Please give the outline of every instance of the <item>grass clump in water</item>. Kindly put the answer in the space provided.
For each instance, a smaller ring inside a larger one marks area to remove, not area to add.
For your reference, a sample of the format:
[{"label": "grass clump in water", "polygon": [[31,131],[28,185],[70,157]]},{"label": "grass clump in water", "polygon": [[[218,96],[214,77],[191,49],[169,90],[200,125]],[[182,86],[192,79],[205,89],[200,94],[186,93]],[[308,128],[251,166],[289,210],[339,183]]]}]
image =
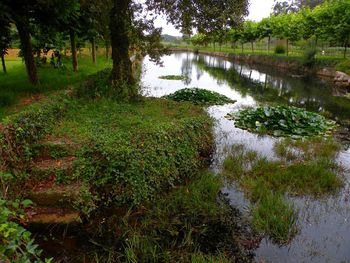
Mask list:
[{"label": "grass clump in water", "polygon": [[[151,203],[146,203],[140,211],[131,212],[122,219],[120,217],[108,218],[106,223],[121,228],[126,235],[121,237],[121,250],[113,249],[117,253],[113,256],[124,262],[231,262],[251,262],[252,259],[248,251],[241,251],[241,246],[236,239],[241,227],[236,224],[236,211],[228,203],[220,193],[223,183],[219,177],[211,173],[204,172],[196,174],[192,181],[180,186],[166,194],[160,195]],[[136,219],[134,215],[140,215]],[[118,222],[109,223],[114,220]]]},{"label": "grass clump in water", "polygon": [[234,119],[236,127],[248,130],[249,131],[265,134],[269,134],[278,137],[289,137],[296,138],[309,137],[321,135],[329,135],[336,126],[336,122],[327,119],[317,113],[309,112],[299,108],[287,106],[278,106],[274,107],[270,106],[266,106],[253,109],[245,109],[240,111],[236,114],[229,114],[228,117]]},{"label": "grass clump in water", "polygon": [[224,163],[223,168],[225,177],[238,181],[239,185],[243,188],[253,204],[252,210],[253,224],[255,229],[268,235],[277,243],[286,243],[290,241],[297,232],[297,214],[294,210],[292,205],[287,202],[283,197],[287,194],[300,196],[305,195],[311,195],[316,196],[333,192],[342,186],[342,181],[337,175],[341,170],[334,160],[335,155],[339,149],[339,145],[331,140],[317,139],[313,139],[309,141],[294,141],[287,139],[276,144],[275,147],[276,154],[282,159],[273,161],[263,157],[258,156],[255,152],[246,150],[242,145],[235,145]]},{"label": "grass clump in water", "polygon": [[172,94],[165,96],[164,97],[164,98],[172,100],[179,102],[190,102],[197,105],[222,105],[230,103],[235,103],[236,101],[229,98],[221,94],[211,91],[203,89],[195,88],[186,88],[178,91]]},{"label": "grass clump in water", "polygon": [[181,75],[168,75],[164,76],[160,76],[159,79],[168,80],[187,80],[188,78],[187,76]]}]

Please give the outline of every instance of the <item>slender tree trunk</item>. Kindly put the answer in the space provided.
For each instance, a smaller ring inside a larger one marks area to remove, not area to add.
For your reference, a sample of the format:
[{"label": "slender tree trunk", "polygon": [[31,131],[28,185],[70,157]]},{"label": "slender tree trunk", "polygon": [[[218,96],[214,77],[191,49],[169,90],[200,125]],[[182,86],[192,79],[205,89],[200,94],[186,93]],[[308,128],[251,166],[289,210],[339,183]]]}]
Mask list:
[{"label": "slender tree trunk", "polygon": [[93,64],[96,64],[96,49],[95,38],[92,38],[91,40],[92,54],[92,58]]},{"label": "slender tree trunk", "polygon": [[70,29],[70,37],[71,45],[72,61],[73,71],[76,72],[78,71],[78,64],[77,55],[76,44],[75,33],[73,29]]},{"label": "slender tree trunk", "polygon": [[27,19],[25,18],[21,18],[16,21],[16,24],[19,36],[21,43],[21,47],[25,61],[26,69],[29,79],[30,82],[35,85],[39,84],[38,76],[37,73],[37,69],[34,58],[33,53],[32,46],[31,37],[29,29],[29,23]]},{"label": "slender tree trunk", "polygon": [[347,52],[347,45],[345,45],[344,52],[344,58],[346,58]]},{"label": "slender tree trunk", "polygon": [[344,42],[344,60],[346,58],[347,52],[347,48],[348,40],[347,38]]},{"label": "slender tree trunk", "polygon": [[2,62],[3,71],[6,75],[7,71],[4,57],[4,54],[1,54],[1,58]]},{"label": "slender tree trunk", "polygon": [[268,55],[270,52],[270,48],[271,36],[269,36],[268,39]]},{"label": "slender tree trunk", "polygon": [[109,58],[110,46],[109,41],[106,40],[105,43],[105,47],[106,57],[107,61]]},{"label": "slender tree trunk", "polygon": [[112,84],[118,95],[122,99],[131,99],[137,96],[137,90],[135,90],[135,82],[132,71],[132,64],[129,57],[129,51],[130,43],[128,33],[131,20],[128,14],[128,10],[130,2],[130,0],[113,0],[114,5],[110,13],[111,17],[110,22],[111,37],[112,51],[113,67],[111,75]]},{"label": "slender tree trunk", "polygon": [[287,38],[287,46],[286,55],[289,56],[289,41]]},{"label": "slender tree trunk", "polygon": [[251,41],[252,52],[254,55],[254,43],[255,42]]},{"label": "slender tree trunk", "polygon": [[315,55],[317,55],[317,48],[318,42],[318,38],[316,35],[315,44],[315,51],[316,51]]},{"label": "slender tree trunk", "polygon": [[244,44],[243,43],[241,44],[242,54],[244,53]]}]

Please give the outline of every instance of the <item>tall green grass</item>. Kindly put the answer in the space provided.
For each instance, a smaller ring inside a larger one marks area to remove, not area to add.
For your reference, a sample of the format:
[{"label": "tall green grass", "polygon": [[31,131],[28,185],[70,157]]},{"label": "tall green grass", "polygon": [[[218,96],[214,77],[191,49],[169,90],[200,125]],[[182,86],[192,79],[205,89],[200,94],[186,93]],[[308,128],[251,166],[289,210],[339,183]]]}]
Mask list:
[{"label": "tall green grass", "polygon": [[235,145],[229,155],[223,164],[224,175],[227,179],[231,179],[237,181],[252,202],[252,223],[256,230],[269,236],[277,243],[288,243],[295,235],[298,231],[297,226],[297,213],[292,205],[284,198],[286,194],[299,196],[308,195],[317,196],[334,192],[342,186],[342,179],[337,175],[341,173],[341,167],[335,162],[334,158],[340,149],[339,144],[329,139],[314,138],[314,139],[295,141],[289,139],[281,141],[276,144],[274,150],[281,160],[272,160],[259,156],[254,152],[246,150],[243,145]]}]

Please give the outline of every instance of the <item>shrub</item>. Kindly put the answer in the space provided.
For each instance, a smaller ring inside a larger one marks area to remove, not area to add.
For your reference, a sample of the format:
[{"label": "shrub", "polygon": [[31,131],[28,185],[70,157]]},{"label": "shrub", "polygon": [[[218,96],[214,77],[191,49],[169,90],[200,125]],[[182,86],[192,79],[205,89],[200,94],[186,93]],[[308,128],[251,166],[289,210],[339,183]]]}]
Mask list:
[{"label": "shrub", "polygon": [[275,48],[275,54],[285,54],[286,52],[286,48],[282,45],[277,45]]},{"label": "shrub", "polygon": [[0,107],[4,107],[9,106],[14,104],[17,98],[16,98],[15,94],[14,94],[11,92],[6,92],[2,91],[0,95]]},{"label": "shrub", "polygon": [[349,75],[350,75],[350,60],[348,59],[344,61],[337,64],[336,66],[336,70],[344,72]]},{"label": "shrub", "polygon": [[104,70],[99,72],[93,75],[90,75],[86,80],[75,89],[75,93],[76,97],[81,98],[87,98],[91,99],[110,96],[112,92],[111,84],[109,80],[111,74],[111,70],[112,69],[108,68]]},{"label": "shrub", "polygon": [[317,52],[315,48],[307,48],[304,52],[303,60],[302,61],[303,65],[310,68],[314,66],[316,62],[316,58],[315,57]]}]

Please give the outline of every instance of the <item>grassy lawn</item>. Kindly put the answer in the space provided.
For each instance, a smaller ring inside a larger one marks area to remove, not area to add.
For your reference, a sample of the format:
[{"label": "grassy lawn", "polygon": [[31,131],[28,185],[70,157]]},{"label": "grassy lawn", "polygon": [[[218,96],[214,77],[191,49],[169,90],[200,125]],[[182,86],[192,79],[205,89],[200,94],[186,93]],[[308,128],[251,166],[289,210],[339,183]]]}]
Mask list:
[{"label": "grassy lawn", "polygon": [[64,69],[55,69],[49,64],[39,67],[38,68],[39,77],[40,81],[40,85],[34,86],[29,83],[25,69],[25,66],[21,59],[13,57],[8,58],[6,62],[8,74],[0,73],[0,119],[1,119],[14,109],[10,107],[19,102],[22,97],[26,97],[35,94],[46,94],[50,92],[62,89],[69,85],[73,85],[85,79],[89,75],[101,70],[107,67],[111,66],[111,61],[107,61],[103,56],[97,58],[97,63],[94,65],[91,60],[91,56],[81,55],[79,58],[79,72],[75,74],[72,70],[70,60],[69,58],[63,58]]}]

